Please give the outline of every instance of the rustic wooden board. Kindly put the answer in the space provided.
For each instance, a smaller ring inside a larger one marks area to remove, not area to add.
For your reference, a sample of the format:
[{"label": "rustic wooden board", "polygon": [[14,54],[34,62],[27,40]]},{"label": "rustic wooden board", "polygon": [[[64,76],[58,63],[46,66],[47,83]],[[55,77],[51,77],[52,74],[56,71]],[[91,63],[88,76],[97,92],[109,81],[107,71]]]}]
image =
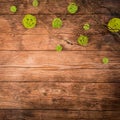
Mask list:
[{"label": "rustic wooden board", "polygon": [[0,104],[0,108],[3,109],[60,109],[87,110],[120,110],[120,105],[119,103],[120,99],[119,92],[120,84],[110,83],[112,84],[96,83],[70,83],[50,83],[52,82],[46,83],[38,83],[34,82],[28,83],[16,83],[10,82],[12,83],[4,83],[0,84],[0,91],[2,91],[0,95],[0,100],[1,100]]},{"label": "rustic wooden board", "polygon": [[[107,34],[102,37],[99,33],[99,35],[89,35],[89,44],[85,47],[78,45],[77,44],[77,37],[73,36],[69,34],[56,34],[55,37],[51,38],[50,37],[49,35],[16,35],[10,34],[6,35],[5,33],[2,34],[1,32],[0,41],[0,50],[31,50],[35,51],[42,50],[50,50],[55,51],[56,46],[59,44],[63,45],[64,49],[64,51],[84,50],[89,51],[89,50],[96,51],[100,50],[105,51],[105,50],[116,51],[120,51],[120,46],[118,41],[111,35]],[[74,45],[67,44],[65,40],[67,40],[71,41]]]},{"label": "rustic wooden board", "polygon": [[16,82],[14,81],[23,82],[33,82],[31,81],[38,82],[63,82],[86,83],[120,83],[120,69],[78,69],[72,70],[74,69],[62,70],[52,70],[48,69],[34,68],[0,68],[0,81],[3,82],[12,82],[10,81]]},{"label": "rustic wooden board", "polygon": [[[66,6],[73,0],[40,0],[40,4],[38,8],[32,7],[32,0],[0,0],[0,72],[0,120],[72,120],[119,120],[120,118],[120,68],[120,50],[119,37],[109,32],[102,24],[107,24],[108,20],[114,17],[120,17],[120,0],[98,0],[100,1],[92,0],[75,0],[79,6],[79,11],[74,16],[67,13]],[[23,27],[21,23],[24,15],[30,13],[36,16],[38,21],[36,28],[28,30]],[[87,47],[78,46],[76,41],[80,34],[88,35],[89,39],[89,43]],[[52,28],[51,23],[54,17],[59,17],[63,20],[64,24],[62,28],[58,30]],[[60,53],[55,51],[56,44],[62,44],[65,50]],[[19,8],[17,13],[11,13],[9,9],[11,5],[15,5]],[[91,29],[87,31],[82,30],[85,23],[90,23]],[[108,57],[110,61],[106,66],[101,61],[103,57]],[[70,41],[75,45],[66,44],[66,40]]]},{"label": "rustic wooden board", "polygon": [[[104,27],[101,25],[103,24],[106,24],[109,19],[113,17],[114,16],[110,16],[102,15],[103,16],[97,15],[81,15],[76,18],[76,16],[67,16],[68,19],[63,20],[64,24],[62,28],[58,30],[59,29],[53,29],[51,25],[52,19],[56,16],[50,15],[39,15],[37,16],[38,20],[38,24],[36,28],[29,30],[25,29],[22,24],[21,22],[23,17],[23,15],[14,15],[2,15],[0,18],[1,25],[0,28],[1,33],[0,36],[0,50],[54,50],[57,44],[61,44],[64,46],[65,50],[120,50],[119,42],[119,38],[115,35],[110,34],[108,30]],[[82,47],[78,45],[77,44],[77,38],[82,34],[86,34],[89,38],[89,43],[87,47]],[[83,31],[83,25],[87,22],[91,23],[91,29],[87,31]],[[101,24],[100,26],[95,20],[99,20],[100,19],[102,24]],[[70,41],[73,45],[68,44],[66,41]],[[41,20],[45,19],[44,20],[44,21]]]},{"label": "rustic wooden board", "polygon": [[[87,68],[92,69],[94,68],[99,69],[115,69],[120,68],[120,56],[119,52],[114,51],[88,51],[66,51],[59,53],[60,52],[50,51],[2,51],[1,50],[0,55],[2,59],[0,59],[0,67],[9,67],[32,68],[37,68],[53,70],[58,70],[75,69],[83,69]],[[104,57],[108,57],[110,60],[109,64],[105,65],[102,62],[102,58]]]},{"label": "rustic wooden board", "polygon": [[[68,5],[71,0],[44,0],[40,1],[40,4],[38,8],[36,8],[32,7],[32,0],[20,0],[22,1],[14,0],[0,0],[1,4],[0,3],[0,8],[2,8],[0,12],[0,14],[12,14],[9,9],[11,5],[15,4],[18,8],[18,10],[17,14],[24,14],[28,13],[37,14],[62,14],[66,13],[66,9]],[[113,0],[101,0],[97,1],[93,0],[81,1],[83,0],[78,0],[76,1],[80,7],[79,10],[80,11],[76,14],[111,14],[111,12],[119,14],[120,12],[119,8],[120,4],[120,2],[119,0],[115,0],[113,3]],[[46,2],[47,1],[49,2]]]},{"label": "rustic wooden board", "polygon": [[[58,16],[54,15],[36,15],[38,23],[37,26],[33,29],[25,29],[22,24],[22,20],[24,16],[25,15],[1,15],[0,18],[1,25],[0,28],[1,33],[11,33],[15,35],[17,34],[23,35],[27,34],[28,35],[48,35],[52,34],[54,37],[54,34],[71,34],[75,35],[84,34],[93,35],[100,34],[105,33],[103,34],[109,33],[105,27],[102,26],[105,24],[107,24],[108,20],[115,16],[110,15],[106,16],[107,15],[99,15],[93,14],[95,15],[74,15],[76,16],[67,15],[66,17],[63,15],[59,15],[60,18],[63,19],[63,27],[60,29],[53,29],[52,26],[52,20],[56,17]],[[91,27],[91,29],[87,31],[84,31],[83,26],[86,23],[90,23]]]},{"label": "rustic wooden board", "polygon": [[39,119],[46,120],[74,120],[78,119],[87,120],[102,120],[100,119],[105,120],[107,119],[112,120],[119,120],[119,117],[120,111],[74,111],[58,110],[43,110],[45,111],[41,110],[0,110],[0,114],[1,118],[5,119],[9,119],[11,118],[13,120],[22,120],[22,119],[26,120],[30,119],[28,120],[41,120]]}]

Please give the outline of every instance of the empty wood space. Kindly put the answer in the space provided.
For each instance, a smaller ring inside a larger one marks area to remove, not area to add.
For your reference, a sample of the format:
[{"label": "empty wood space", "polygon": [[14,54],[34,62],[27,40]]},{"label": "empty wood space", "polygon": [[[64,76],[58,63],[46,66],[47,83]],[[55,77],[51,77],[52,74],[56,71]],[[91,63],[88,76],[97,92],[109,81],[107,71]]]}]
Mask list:
[{"label": "empty wood space", "polygon": [[[111,18],[116,17],[120,18],[120,0],[39,0],[40,4],[36,8],[32,6],[32,0],[0,0],[0,120],[120,120],[120,36],[110,33],[105,26]],[[22,20],[25,14],[32,14],[36,16],[37,20],[37,26],[32,29],[25,29],[22,24]],[[69,3],[75,1],[79,7],[78,12],[74,15],[69,14],[66,9]],[[81,46],[77,44],[77,38],[82,34],[89,36],[89,44],[85,47]],[[63,21],[63,27],[59,29],[53,29],[51,23],[55,17],[60,17]],[[15,13],[10,12],[10,5],[16,5],[19,10]],[[63,51],[57,52],[54,48],[60,43],[63,47]],[[82,28],[85,23],[90,23],[90,30],[86,31]],[[102,64],[102,58],[107,57],[109,58],[109,64]],[[67,42],[70,41],[72,45]]]}]

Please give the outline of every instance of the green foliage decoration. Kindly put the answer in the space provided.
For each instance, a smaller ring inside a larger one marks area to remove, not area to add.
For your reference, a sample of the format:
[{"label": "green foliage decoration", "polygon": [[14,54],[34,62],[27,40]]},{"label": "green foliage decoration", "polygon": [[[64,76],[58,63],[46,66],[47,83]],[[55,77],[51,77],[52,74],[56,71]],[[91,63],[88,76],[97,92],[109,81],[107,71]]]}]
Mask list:
[{"label": "green foliage decoration", "polygon": [[70,14],[74,14],[78,11],[78,7],[76,3],[73,2],[69,4],[67,8],[67,10]]},{"label": "green foliage decoration", "polygon": [[103,64],[108,64],[109,63],[109,59],[106,57],[105,56],[102,60]]},{"label": "green foliage decoration", "polygon": [[63,24],[62,20],[59,18],[54,18],[52,22],[52,27],[55,28],[61,28]]},{"label": "green foliage decoration", "polygon": [[120,18],[114,18],[110,19],[107,25],[109,31],[112,32],[119,32],[120,30]]},{"label": "green foliage decoration", "polygon": [[78,44],[82,46],[87,46],[88,42],[88,37],[84,35],[80,35],[77,40]]},{"label": "green foliage decoration", "polygon": [[85,30],[89,30],[90,28],[90,24],[86,23],[85,25],[84,23],[83,29]]},{"label": "green foliage decoration", "polygon": [[38,0],[33,0],[32,4],[34,7],[38,7],[39,3]]},{"label": "green foliage decoration", "polygon": [[57,45],[56,47],[56,51],[61,52],[63,48],[61,45]]},{"label": "green foliage decoration", "polygon": [[25,15],[22,21],[23,26],[26,28],[31,29],[29,28],[34,28],[36,25],[37,21],[36,17],[30,14],[26,14],[28,15]]},{"label": "green foliage decoration", "polygon": [[13,6],[10,7],[10,11],[14,13],[17,11],[17,7],[13,5]]}]

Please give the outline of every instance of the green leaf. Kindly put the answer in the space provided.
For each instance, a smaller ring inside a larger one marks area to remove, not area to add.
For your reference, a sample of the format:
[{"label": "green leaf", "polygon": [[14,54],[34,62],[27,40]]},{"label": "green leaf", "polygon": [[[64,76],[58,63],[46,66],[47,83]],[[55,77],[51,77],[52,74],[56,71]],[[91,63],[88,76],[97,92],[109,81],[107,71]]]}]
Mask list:
[{"label": "green leaf", "polygon": [[52,27],[55,28],[61,28],[63,23],[61,19],[59,18],[54,18],[52,22]]},{"label": "green leaf", "polygon": [[108,64],[109,63],[109,59],[106,57],[105,56],[102,60],[103,64]]},{"label": "green leaf", "polygon": [[80,35],[82,36],[79,36],[77,40],[78,41],[78,45],[79,44],[82,46],[86,46],[88,43],[88,37],[84,35]]},{"label": "green leaf", "polygon": [[33,0],[32,4],[34,7],[38,7],[39,3],[38,0]]},{"label": "green leaf", "polygon": [[10,9],[11,12],[15,13],[17,11],[17,7],[15,6],[11,6]]},{"label": "green leaf", "polygon": [[57,45],[56,47],[56,51],[60,52],[61,50],[62,52],[63,47],[61,45]]}]

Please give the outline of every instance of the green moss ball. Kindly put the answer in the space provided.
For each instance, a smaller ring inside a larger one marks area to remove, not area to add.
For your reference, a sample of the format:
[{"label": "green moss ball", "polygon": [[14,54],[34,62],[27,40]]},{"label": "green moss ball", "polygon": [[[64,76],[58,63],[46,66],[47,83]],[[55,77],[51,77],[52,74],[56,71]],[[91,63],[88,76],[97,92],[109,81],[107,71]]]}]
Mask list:
[{"label": "green moss ball", "polygon": [[70,14],[74,14],[78,11],[78,7],[76,3],[72,2],[74,3],[70,3],[67,8],[67,9]]},{"label": "green moss ball", "polygon": [[56,51],[61,52],[63,48],[61,45],[57,45],[56,47]]},{"label": "green moss ball", "polygon": [[11,6],[10,9],[11,12],[15,13],[17,11],[17,7],[15,6]]},{"label": "green moss ball", "polygon": [[86,46],[88,43],[88,37],[84,35],[80,35],[77,40],[78,44],[82,46]]},{"label": "green moss ball", "polygon": [[52,22],[52,27],[55,28],[61,28],[63,24],[62,20],[59,18],[54,18]]},{"label": "green moss ball", "polygon": [[85,30],[89,30],[90,28],[90,26],[87,22],[85,25],[84,23],[83,29]]},{"label": "green moss ball", "polygon": [[108,64],[109,63],[109,59],[106,57],[105,56],[102,60],[103,64]]},{"label": "green moss ball", "polygon": [[119,32],[120,30],[120,19],[118,18],[112,18],[108,23],[107,27],[108,25],[108,30],[111,32]]},{"label": "green moss ball", "polygon": [[38,7],[39,3],[38,0],[33,0],[32,4],[34,7]]},{"label": "green moss ball", "polygon": [[25,15],[22,21],[23,26],[26,28],[31,29],[29,28],[34,28],[36,25],[37,21],[36,17],[30,14],[26,14],[28,15]]}]

